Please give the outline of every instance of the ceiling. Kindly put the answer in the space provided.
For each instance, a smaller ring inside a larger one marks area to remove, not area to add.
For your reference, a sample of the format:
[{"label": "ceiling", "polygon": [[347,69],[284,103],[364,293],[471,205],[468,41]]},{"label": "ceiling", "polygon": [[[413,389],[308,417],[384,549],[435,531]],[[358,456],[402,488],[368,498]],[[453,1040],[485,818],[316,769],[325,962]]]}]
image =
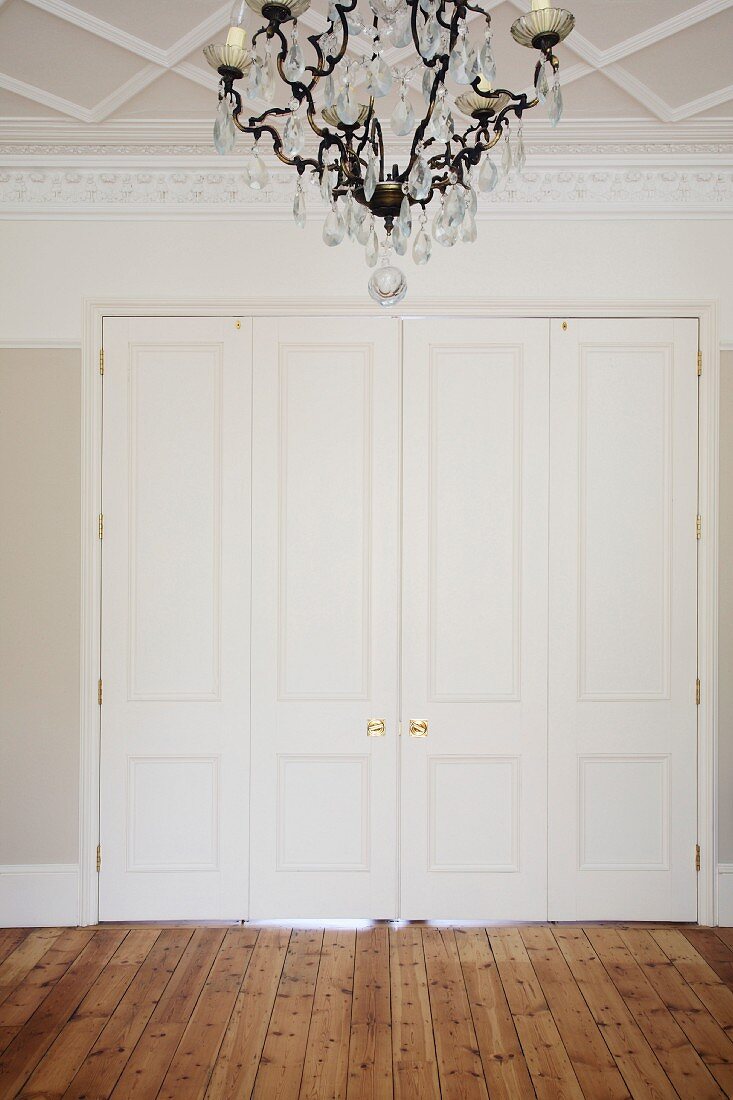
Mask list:
[{"label": "ceiling", "polygon": [[[202,46],[225,35],[230,5],[205,0],[0,0],[0,140],[46,143],[73,133],[75,141],[103,142],[124,133],[126,141],[174,139],[207,141],[215,110],[217,77],[202,59]],[[687,141],[712,131],[733,135],[733,90],[730,48],[733,44],[733,0],[573,0],[577,28],[559,51],[566,113],[557,135],[568,125],[589,134],[624,133],[624,127],[652,127],[656,136],[673,143],[681,133]],[[529,88],[535,56],[513,42],[508,31],[511,23],[528,5],[521,0],[491,3],[499,82],[517,91]],[[322,16],[312,9],[300,20],[301,36],[325,25]],[[364,39],[354,40],[358,52]]]}]

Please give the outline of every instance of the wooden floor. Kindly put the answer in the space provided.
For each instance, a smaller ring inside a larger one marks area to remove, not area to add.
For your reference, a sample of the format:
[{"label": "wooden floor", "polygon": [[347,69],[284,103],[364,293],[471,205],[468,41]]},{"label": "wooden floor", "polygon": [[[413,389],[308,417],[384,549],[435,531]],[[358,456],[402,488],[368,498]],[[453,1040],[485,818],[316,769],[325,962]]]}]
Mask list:
[{"label": "wooden floor", "polygon": [[675,927],[545,926],[450,928],[378,925],[358,931],[239,927],[160,927],[0,930],[0,1097],[71,1098],[298,1098],[525,1098],[699,1098],[733,1096],[733,931]]}]

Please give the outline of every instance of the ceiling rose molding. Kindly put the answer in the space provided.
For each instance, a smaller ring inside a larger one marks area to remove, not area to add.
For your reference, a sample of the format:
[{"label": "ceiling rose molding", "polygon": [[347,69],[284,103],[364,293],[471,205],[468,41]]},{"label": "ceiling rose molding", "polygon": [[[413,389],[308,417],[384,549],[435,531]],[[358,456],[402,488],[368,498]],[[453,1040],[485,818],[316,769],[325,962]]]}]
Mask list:
[{"label": "ceiling rose molding", "polygon": [[[0,214],[1,218],[48,216],[212,217],[266,219],[292,218],[293,186],[292,173],[271,167],[271,181],[264,191],[252,191],[245,183],[241,165],[222,166],[220,159],[215,167],[193,165],[153,168],[141,164],[45,166],[30,164],[0,167]],[[733,214],[733,163],[723,168],[719,163],[690,168],[661,165],[651,168],[639,166],[616,167],[601,163],[539,163],[536,154],[531,168],[503,180],[492,194],[479,196],[479,214],[487,217],[501,212],[520,217],[544,216],[551,212],[563,215],[594,215],[730,218]],[[305,188],[309,217],[320,223],[323,208],[316,185]]]}]

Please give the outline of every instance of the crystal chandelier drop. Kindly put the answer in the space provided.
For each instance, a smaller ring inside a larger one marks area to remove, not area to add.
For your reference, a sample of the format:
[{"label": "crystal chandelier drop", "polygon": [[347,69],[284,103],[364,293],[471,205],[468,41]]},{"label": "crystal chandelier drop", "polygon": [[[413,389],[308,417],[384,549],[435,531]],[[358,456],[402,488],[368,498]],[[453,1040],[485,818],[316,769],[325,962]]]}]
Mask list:
[{"label": "crystal chandelier drop", "polygon": [[[368,282],[371,297],[385,307],[403,300],[408,285],[392,257],[406,254],[411,237],[414,263],[427,264],[434,241],[446,247],[476,240],[477,191],[492,192],[502,174],[522,170],[526,157],[522,131],[523,112],[544,102],[553,126],[562,115],[562,96],[554,47],[572,31],[575,17],[565,9],[545,6],[547,0],[532,0],[532,9],[514,22],[510,31],[517,44],[538,50],[533,97],[497,86],[490,13],[470,0],[369,0],[366,12],[357,10],[357,0],[330,0],[325,29],[300,40],[298,21],[310,7],[310,0],[235,0],[226,43],[205,46],[204,56],[221,77],[214,136],[215,149],[224,155],[234,150],[237,129],[254,140],[246,181],[255,190],[266,188],[269,176],[259,142],[270,143],[277,158],[297,171],[293,210],[295,224],[303,228],[306,218],[304,179],[313,178],[327,209],[322,235],[327,246],[336,246],[347,236],[364,246],[367,264],[375,269]],[[410,141],[402,167],[385,153],[386,125],[397,138]],[[377,104],[392,95],[390,120],[380,119]],[[267,107],[257,116],[245,117],[243,100]],[[400,59],[392,68],[384,56],[385,48]],[[286,105],[276,105],[278,86],[285,90]],[[420,88],[420,110],[416,110],[412,85]],[[490,154],[501,143],[499,168]],[[428,232],[428,207],[434,199],[432,225]],[[311,15],[308,26],[318,25],[318,18]]]}]

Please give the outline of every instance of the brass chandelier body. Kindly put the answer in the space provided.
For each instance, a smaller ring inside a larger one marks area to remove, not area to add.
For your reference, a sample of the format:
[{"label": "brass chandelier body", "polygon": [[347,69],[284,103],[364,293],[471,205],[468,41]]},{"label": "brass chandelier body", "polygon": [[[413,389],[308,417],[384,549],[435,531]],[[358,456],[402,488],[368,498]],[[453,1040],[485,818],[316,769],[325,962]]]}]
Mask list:
[{"label": "brass chandelier body", "polygon": [[[523,168],[525,155],[521,124],[524,113],[545,101],[551,122],[557,124],[563,109],[554,49],[572,30],[575,18],[565,9],[544,6],[547,0],[533,0],[533,9],[516,20],[510,31],[518,44],[537,50],[533,97],[495,86],[496,69],[492,49],[490,13],[471,0],[369,0],[369,19],[357,12],[357,0],[331,0],[325,30],[308,36],[309,58],[298,41],[298,18],[308,9],[311,0],[235,0],[227,43],[205,47],[206,60],[220,75],[219,107],[214,132],[215,147],[223,154],[233,150],[237,130],[254,138],[253,159],[247,174],[250,187],[266,187],[268,172],[260,155],[259,140],[269,141],[277,158],[298,172],[293,210],[296,225],[304,226],[306,214],[303,180],[313,176],[328,210],[323,231],[324,243],[335,246],[347,235],[365,245],[367,263],[376,268],[368,284],[371,296],[385,306],[400,301],[407,289],[404,274],[392,264],[392,254],[404,255],[411,235],[415,263],[427,263],[434,241],[446,246],[476,240],[476,190],[491,191],[500,177],[490,152],[503,137],[502,171]],[[391,119],[391,129],[398,137],[411,137],[409,153],[403,168],[386,156],[384,124],[375,105],[398,84],[399,97]],[[415,48],[405,65],[392,71],[381,55],[385,45]],[[407,92],[416,73],[421,73],[425,112],[419,119]],[[454,99],[464,128],[458,129],[446,92],[447,78],[466,89]],[[363,35],[368,44],[358,61],[346,53],[350,38]],[[243,99],[264,100],[268,108],[257,116],[245,117]],[[287,107],[273,105],[277,78],[291,94]],[[468,30],[483,22],[483,42],[472,46]],[[426,231],[428,204],[438,199],[431,235]],[[378,225],[384,223],[381,265]],[[367,94],[361,103],[357,95],[363,83]],[[516,126],[512,147],[509,127]],[[413,207],[419,222],[413,227]]]}]

